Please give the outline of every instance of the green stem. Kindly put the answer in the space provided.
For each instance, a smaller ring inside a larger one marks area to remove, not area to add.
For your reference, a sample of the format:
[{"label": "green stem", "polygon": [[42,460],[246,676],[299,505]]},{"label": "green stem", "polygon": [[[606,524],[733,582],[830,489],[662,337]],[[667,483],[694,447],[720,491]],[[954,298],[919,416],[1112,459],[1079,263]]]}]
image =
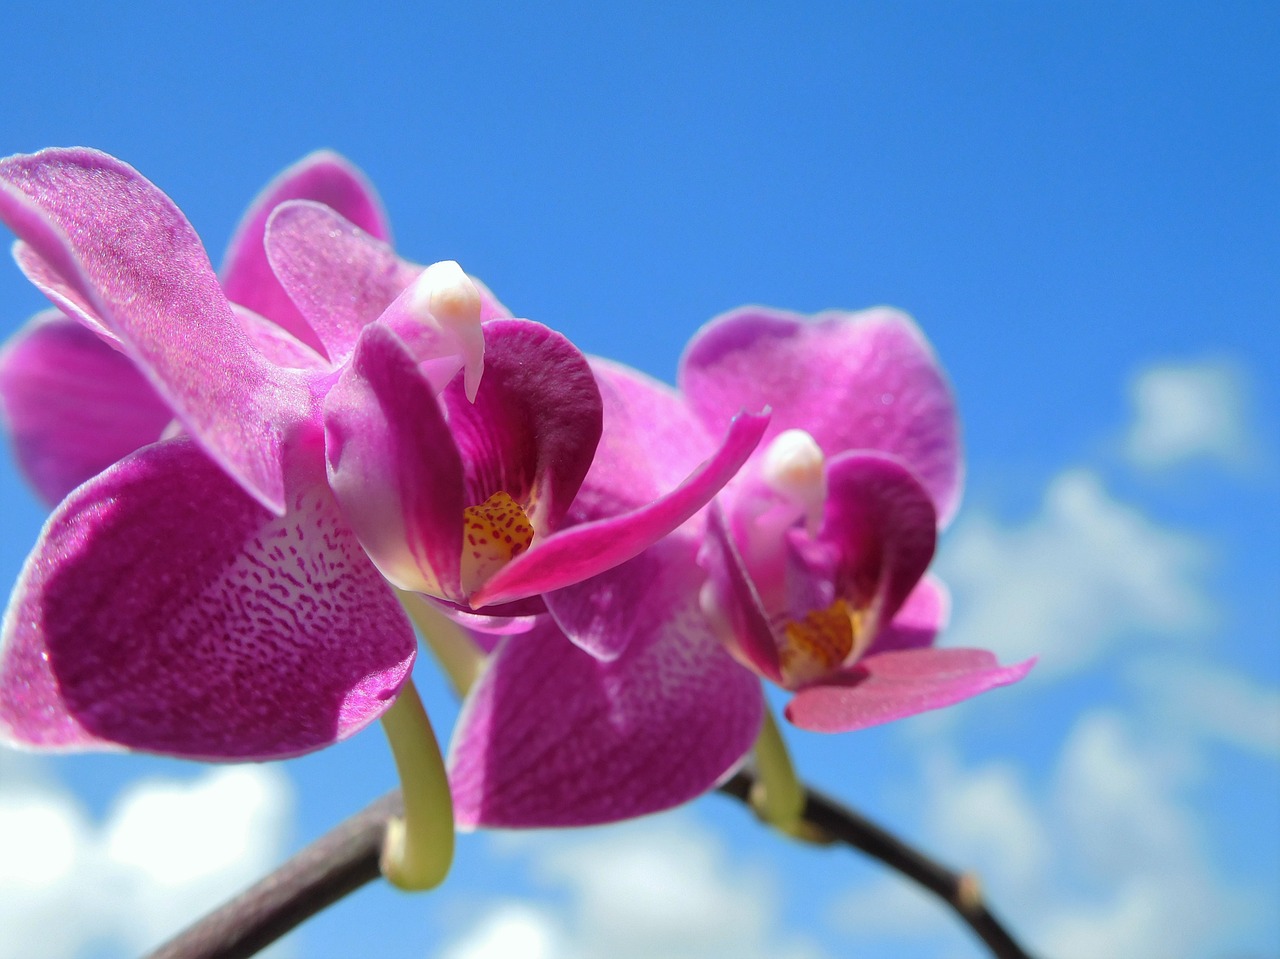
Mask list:
[{"label": "green stem", "polygon": [[382,717],[382,724],[390,744],[401,783],[404,800],[404,816],[389,819],[383,843],[380,862],[382,874],[394,885],[408,891],[431,889],[440,884],[448,873],[453,858],[454,842],[453,806],[443,757],[417,690],[410,678],[402,689],[398,698]]},{"label": "green stem", "polygon": [[750,805],[760,819],[784,832],[795,834],[803,816],[805,799],[803,787],[799,783],[787,747],[771,711],[766,704],[763,724],[754,748],[757,777],[750,794]]},{"label": "green stem", "polygon": [[464,698],[483,670],[485,656],[483,652],[464,630],[440,612],[423,596],[414,592],[397,591],[400,602],[419,633],[446,675],[459,698]]}]

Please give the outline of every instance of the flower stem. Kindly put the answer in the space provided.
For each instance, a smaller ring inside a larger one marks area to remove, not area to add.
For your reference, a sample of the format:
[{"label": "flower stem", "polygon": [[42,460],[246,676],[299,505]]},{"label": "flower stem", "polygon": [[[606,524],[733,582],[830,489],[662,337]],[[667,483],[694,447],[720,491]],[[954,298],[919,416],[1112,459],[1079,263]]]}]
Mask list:
[{"label": "flower stem", "polygon": [[389,819],[383,842],[380,863],[382,873],[393,885],[408,891],[431,889],[440,884],[448,873],[453,858],[454,842],[453,806],[444,763],[437,741],[415,686],[410,678],[397,699],[382,717],[382,724],[390,744],[401,783],[404,800],[404,816]]},{"label": "flower stem", "polygon": [[794,834],[803,814],[805,798],[784,740],[770,709],[766,704],[764,711],[764,722],[754,747],[757,776],[750,793],[750,805],[760,819],[784,832]]},{"label": "flower stem", "polygon": [[485,661],[484,653],[462,628],[440,612],[423,595],[405,591],[397,591],[398,598],[419,633],[446,675],[456,694],[462,699],[481,674]]}]

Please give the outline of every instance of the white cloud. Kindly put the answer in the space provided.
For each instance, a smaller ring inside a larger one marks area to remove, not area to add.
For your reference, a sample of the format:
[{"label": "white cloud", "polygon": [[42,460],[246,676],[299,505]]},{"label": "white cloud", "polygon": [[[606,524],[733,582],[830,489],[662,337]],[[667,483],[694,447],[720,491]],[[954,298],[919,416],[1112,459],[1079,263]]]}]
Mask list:
[{"label": "white cloud", "polygon": [[544,886],[569,892],[564,904],[501,901],[484,909],[476,922],[439,953],[440,959],[487,959],[501,955],[550,956],[566,959],[757,959],[816,959],[820,954],[812,944],[779,935],[780,907],[772,877],[761,868],[733,862],[718,839],[686,814],[675,814],[597,830],[524,838],[506,847],[532,859],[528,872]]},{"label": "white cloud", "polygon": [[992,649],[1010,661],[1037,654],[1042,658],[1032,677],[1042,678],[1080,668],[1123,641],[1142,636],[1160,639],[1185,637],[1207,628],[1212,612],[1201,581],[1207,552],[1194,538],[1158,527],[1137,510],[1111,498],[1094,472],[1078,469],[1062,473],[1048,486],[1041,513],[1022,525],[1007,525],[987,516],[973,513],[963,520],[945,543],[939,562],[940,573],[953,589],[956,613],[946,636],[947,644]]},{"label": "white cloud", "polygon": [[1134,418],[1125,440],[1125,453],[1131,461],[1144,468],[1165,468],[1198,458],[1213,459],[1235,466],[1248,458],[1250,447],[1245,420],[1245,392],[1241,374],[1233,365],[1219,361],[1206,361],[1192,364],[1163,364],[1151,367],[1137,376],[1130,387]]},{"label": "white cloud", "polygon": [[1153,659],[1137,663],[1129,671],[1132,678],[1150,697],[1163,722],[1273,759],[1280,759],[1280,688],[1265,686],[1246,676],[1210,663]]},{"label": "white cloud", "polygon": [[1023,783],[1017,769],[1010,764],[994,763],[972,773],[962,774],[953,763],[937,757],[926,767],[926,777],[931,780],[932,794],[946,797],[945,801],[934,803],[929,812],[926,828],[933,834],[945,837],[958,862],[970,862],[980,858],[1016,885],[1024,886],[1037,880],[1051,861],[1051,840],[1043,823],[1027,800]]},{"label": "white cloud", "polygon": [[562,942],[557,920],[550,912],[512,899],[493,905],[476,925],[442,952],[439,959],[508,959],[513,956],[525,959],[551,959],[565,955],[567,946]]},{"label": "white cloud", "polygon": [[[927,801],[923,832],[925,848],[952,865],[977,871],[992,905],[1034,954],[1061,956],[1124,956],[1128,959],[1159,959],[1200,954],[1251,921],[1252,903],[1215,875],[1202,846],[1201,827],[1186,793],[1196,769],[1195,756],[1174,740],[1153,740],[1116,712],[1101,709],[1082,714],[1068,736],[1046,788],[1034,790],[1023,773],[999,762],[967,771],[951,755],[934,755],[925,762],[924,788]],[[841,928],[850,937],[894,934],[960,955],[982,955],[958,942],[957,928],[939,905],[930,918],[918,896],[905,895],[897,878],[889,875],[847,892],[840,900]],[[904,914],[875,923],[875,914],[901,908]]]},{"label": "white cloud", "polygon": [[1048,952],[1065,955],[1124,954],[1136,958],[1194,954],[1238,920],[1242,905],[1213,874],[1203,850],[1196,816],[1184,795],[1194,764],[1182,749],[1138,738],[1128,723],[1113,711],[1093,711],[1080,719],[1069,738],[1058,767],[1051,803],[1081,873],[1106,886],[1104,892],[1060,906],[1042,919],[1043,939]]},{"label": "white cloud", "polygon": [[134,953],[155,945],[266,872],[280,857],[291,805],[289,781],[278,768],[267,766],[218,767],[187,783],[154,779],[134,783],[121,795],[104,823],[96,825],[68,791],[44,775],[37,760],[0,750],[0,930],[0,959],[22,959],[34,955],[55,959],[71,959],[107,941]]}]

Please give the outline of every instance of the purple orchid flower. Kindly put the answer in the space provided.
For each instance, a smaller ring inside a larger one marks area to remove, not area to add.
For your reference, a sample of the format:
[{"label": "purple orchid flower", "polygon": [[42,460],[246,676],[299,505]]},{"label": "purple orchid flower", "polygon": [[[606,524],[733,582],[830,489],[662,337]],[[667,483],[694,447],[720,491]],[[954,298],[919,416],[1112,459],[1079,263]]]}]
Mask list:
[{"label": "purple orchid flower", "polygon": [[804,317],[747,308],[717,319],[695,337],[681,365],[682,394],[617,364],[592,361],[604,400],[605,426],[597,457],[569,514],[584,521],[629,508],[706,454],[714,436],[743,407],[772,409],[763,444],[709,509],[625,565],[542,597],[549,614],[534,621],[537,645],[518,637],[479,639],[492,651],[486,669],[468,698],[450,749],[450,773],[459,824],[501,826],[584,825],[646,814],[693,799],[730,773],[751,747],[762,722],[760,676],[796,692],[786,713],[797,726],[823,731],[852,730],[940,707],[1021,678],[1032,663],[1001,668],[987,651],[932,647],[948,609],[943,585],[924,574],[933,553],[939,518],[949,519],[958,504],[962,476],[957,421],[951,394],[926,342],[909,319],[891,310]]},{"label": "purple orchid flower", "polygon": [[933,647],[948,612],[943,585],[925,574],[935,548],[937,529],[951,519],[959,503],[962,481],[958,420],[947,383],[921,333],[907,317],[888,308],[813,317],[749,308],[720,317],[694,337],[682,362],[679,381],[693,411],[709,430],[725,416],[729,403],[769,403],[774,415],[762,446],[722,496],[722,509],[712,512],[704,561],[711,575],[702,601],[737,658],[765,678],[795,692],[785,714],[795,724],[815,731],[849,731],[954,703],[1024,676],[1032,662],[1001,668],[989,651]]},{"label": "purple orchid flower", "polygon": [[[193,229],[168,198],[129,166],[94,150],[51,150],[0,161],[0,215],[19,236],[19,265],[60,309],[128,362],[106,361],[97,346],[76,346],[86,371],[109,369],[123,410],[150,389],[161,411],[144,429],[121,426],[92,458],[46,471],[50,493],[116,452],[129,454],[77,486],[53,512],[14,590],[0,636],[0,737],[49,749],[132,748],[204,759],[267,759],[304,753],[349,736],[386,710],[410,672],[415,652],[414,632],[379,569],[396,582],[469,607],[519,601],[599,573],[639,553],[701,508],[755,448],[761,424],[738,419],[722,445],[677,487],[621,515],[560,534],[556,530],[590,464],[600,431],[601,402],[587,361],[562,336],[529,321],[492,318],[501,308],[452,263],[416,269],[341,212],[385,233],[376,202],[356,176],[332,192],[338,162],[324,156],[285,174],[252,209],[236,239],[221,286]],[[41,328],[65,324],[47,319],[8,353],[2,391],[20,444],[39,444],[38,412],[39,368],[57,363]],[[148,443],[153,426],[171,420],[173,437]],[[71,446],[75,429],[61,432],[47,450]]]}]

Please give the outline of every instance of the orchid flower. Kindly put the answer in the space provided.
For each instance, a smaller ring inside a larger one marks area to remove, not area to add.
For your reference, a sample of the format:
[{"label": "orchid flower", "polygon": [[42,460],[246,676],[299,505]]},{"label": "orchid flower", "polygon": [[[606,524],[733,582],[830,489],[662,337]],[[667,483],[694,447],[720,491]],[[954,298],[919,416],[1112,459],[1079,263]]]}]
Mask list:
[{"label": "orchid flower", "polygon": [[[350,735],[386,710],[407,679],[416,650],[413,631],[383,573],[396,583],[471,608],[528,600],[625,562],[699,510],[748,456],[761,431],[745,419],[728,426],[726,441],[679,485],[604,521],[560,533],[557,528],[590,463],[600,430],[601,402],[587,361],[563,337],[529,320],[490,319],[500,308],[453,263],[415,269],[292,177],[276,185],[245,221],[223,283],[251,305],[233,305],[189,223],[165,195],[126,164],[93,150],[51,150],[0,161],[0,216],[17,232],[19,265],[62,311],[118,353],[161,402],[172,436],[128,451],[145,434],[122,434],[114,448],[128,454],[75,488],[54,511],[21,574],[0,634],[0,737],[46,749],[132,748],[203,759],[268,759],[315,750]],[[6,408],[30,384],[6,385]],[[376,212],[367,193],[346,206]],[[29,354],[18,350],[9,368],[23,368]]]},{"label": "orchid flower", "polygon": [[987,651],[932,647],[946,614],[946,592],[926,571],[940,526],[958,506],[961,478],[958,424],[949,389],[923,337],[907,317],[885,309],[815,318],[749,308],[718,318],[694,338],[681,365],[682,394],[618,364],[592,360],[605,405],[605,426],[597,457],[569,514],[584,521],[627,508],[700,457],[740,408],[771,410],[762,445],[709,509],[625,565],[542,597],[549,614],[534,621],[537,645],[516,636],[477,639],[493,651],[464,707],[449,754],[458,822],[465,825],[538,826],[598,823],[657,811],[693,798],[730,773],[756,742],[759,760],[783,750],[762,703],[760,677],[795,692],[786,715],[799,726],[823,731],[852,730],[940,707],[1021,678],[1031,663],[1001,668]]},{"label": "orchid flower", "polygon": [[720,317],[694,337],[682,362],[679,381],[690,406],[707,428],[714,429],[734,403],[767,403],[774,413],[765,440],[712,512],[703,560],[710,574],[702,602],[734,656],[761,676],[795,693],[785,712],[793,724],[816,731],[850,731],[939,708],[1023,677],[1032,662],[1001,668],[989,651],[935,647],[933,643],[948,613],[945,587],[927,574],[939,527],[951,519],[959,502],[962,478],[958,423],[950,390],[922,334],[906,316],[890,309],[822,314],[810,320],[793,314],[749,308]]}]

